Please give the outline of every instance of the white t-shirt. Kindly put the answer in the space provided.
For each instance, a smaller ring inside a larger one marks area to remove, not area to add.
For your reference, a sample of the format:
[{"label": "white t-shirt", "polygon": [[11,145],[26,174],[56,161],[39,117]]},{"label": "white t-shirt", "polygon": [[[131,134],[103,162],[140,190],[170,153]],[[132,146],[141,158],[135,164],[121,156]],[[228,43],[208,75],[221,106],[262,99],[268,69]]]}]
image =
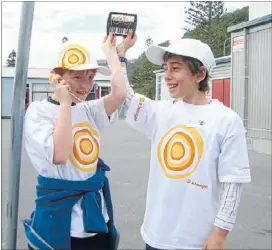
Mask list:
[{"label": "white t-shirt", "polygon": [[[53,158],[54,147],[53,140],[53,132],[56,126],[60,106],[53,102],[49,102],[48,100],[38,101],[31,103],[27,110],[25,118],[25,143],[27,152],[32,164],[39,174],[45,177],[70,180],[86,180],[95,174],[100,150],[100,133],[109,122],[109,119],[105,111],[103,98],[96,100],[88,101],[71,106],[73,145],[73,151],[65,165],[53,165]],[[81,208],[81,200],[72,208],[71,227],[71,236],[79,238],[89,237],[95,235],[84,232],[83,217],[83,212]],[[104,197],[102,200],[102,210],[106,223],[109,219],[105,204]],[[100,193],[103,198],[102,190]]]},{"label": "white t-shirt", "polygon": [[244,126],[239,116],[233,111],[215,99],[209,104],[196,106],[179,101],[175,103],[168,101],[155,102],[144,97],[135,95],[132,99],[127,114],[127,121],[131,126],[147,135],[152,140],[151,153],[150,172],[147,193],[146,209],[141,232],[144,241],[152,247],[160,249],[201,249],[211,232],[219,207],[219,182],[240,182],[245,183],[251,181]]}]

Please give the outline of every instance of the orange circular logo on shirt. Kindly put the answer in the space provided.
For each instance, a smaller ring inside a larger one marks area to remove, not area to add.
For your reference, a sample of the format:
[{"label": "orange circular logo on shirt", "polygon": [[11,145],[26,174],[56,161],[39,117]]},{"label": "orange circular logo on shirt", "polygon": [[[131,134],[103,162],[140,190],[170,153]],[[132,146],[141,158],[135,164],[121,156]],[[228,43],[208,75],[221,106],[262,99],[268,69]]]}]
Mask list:
[{"label": "orange circular logo on shirt", "polygon": [[177,125],[165,133],[161,139],[158,145],[157,155],[159,163],[166,176],[173,179],[182,179],[187,177],[194,173],[198,166],[202,156],[204,149],[204,143],[202,138],[199,132],[194,128],[190,128],[183,125]]},{"label": "orange circular logo on shirt", "polygon": [[70,163],[76,168],[83,172],[92,172],[96,170],[98,157],[99,157],[99,135],[97,131],[93,128],[92,128],[88,122],[82,122],[73,125],[73,149],[72,153],[69,157]]}]

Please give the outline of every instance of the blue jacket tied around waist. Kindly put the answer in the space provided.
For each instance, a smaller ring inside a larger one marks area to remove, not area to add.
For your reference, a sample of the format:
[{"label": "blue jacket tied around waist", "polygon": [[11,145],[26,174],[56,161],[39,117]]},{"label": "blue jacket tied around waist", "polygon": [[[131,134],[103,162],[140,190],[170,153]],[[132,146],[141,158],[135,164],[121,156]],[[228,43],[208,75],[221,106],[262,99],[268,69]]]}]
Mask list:
[{"label": "blue jacket tied around waist", "polygon": [[[32,214],[30,219],[24,220],[25,231],[28,242],[34,249],[71,249],[70,240],[71,216],[73,206],[82,198],[81,206],[83,210],[83,219],[85,231],[89,233],[109,233],[111,242],[112,249],[117,249],[119,240],[119,235],[114,225],[113,210],[110,192],[109,182],[105,172],[111,170],[99,157],[97,171],[95,175],[85,181],[73,181],[42,177],[44,176],[38,176],[36,208]],[[108,214],[110,219],[108,224],[105,222],[101,207],[101,197],[99,192],[102,188],[105,200]]]}]

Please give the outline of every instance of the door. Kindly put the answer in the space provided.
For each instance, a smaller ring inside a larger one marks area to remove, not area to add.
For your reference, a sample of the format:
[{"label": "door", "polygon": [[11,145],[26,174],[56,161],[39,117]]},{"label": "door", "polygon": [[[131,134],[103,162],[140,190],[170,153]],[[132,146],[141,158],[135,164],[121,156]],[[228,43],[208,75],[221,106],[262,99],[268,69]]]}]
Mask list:
[{"label": "door", "polygon": [[228,107],[230,107],[230,78],[226,78],[228,79],[218,79],[212,80],[212,97],[213,99],[217,99],[222,102],[222,103]]}]

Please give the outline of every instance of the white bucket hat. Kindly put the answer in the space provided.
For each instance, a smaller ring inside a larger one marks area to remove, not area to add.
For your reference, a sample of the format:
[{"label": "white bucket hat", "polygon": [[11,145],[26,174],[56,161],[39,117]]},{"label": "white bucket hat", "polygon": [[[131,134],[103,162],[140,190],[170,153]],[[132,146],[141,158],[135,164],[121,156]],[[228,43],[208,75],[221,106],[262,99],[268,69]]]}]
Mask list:
[{"label": "white bucket hat", "polygon": [[163,57],[165,52],[169,52],[174,54],[193,58],[197,59],[201,62],[203,63],[209,73],[216,65],[215,60],[213,53],[208,45],[204,43],[199,40],[193,39],[185,38],[170,44],[170,47],[154,46],[154,45],[149,47],[146,52],[147,59],[151,62],[158,65],[162,65],[164,62]]},{"label": "white bucket hat", "polygon": [[59,68],[73,70],[73,71],[88,70],[96,69],[97,71],[103,75],[110,76],[111,74],[110,70],[107,67],[98,65],[96,58],[90,52],[87,48],[87,47],[81,45],[77,43],[65,43],[62,47],[60,52],[58,56],[58,60],[55,67],[53,67],[49,77],[49,81],[51,81],[53,75],[54,75],[53,71]]}]

